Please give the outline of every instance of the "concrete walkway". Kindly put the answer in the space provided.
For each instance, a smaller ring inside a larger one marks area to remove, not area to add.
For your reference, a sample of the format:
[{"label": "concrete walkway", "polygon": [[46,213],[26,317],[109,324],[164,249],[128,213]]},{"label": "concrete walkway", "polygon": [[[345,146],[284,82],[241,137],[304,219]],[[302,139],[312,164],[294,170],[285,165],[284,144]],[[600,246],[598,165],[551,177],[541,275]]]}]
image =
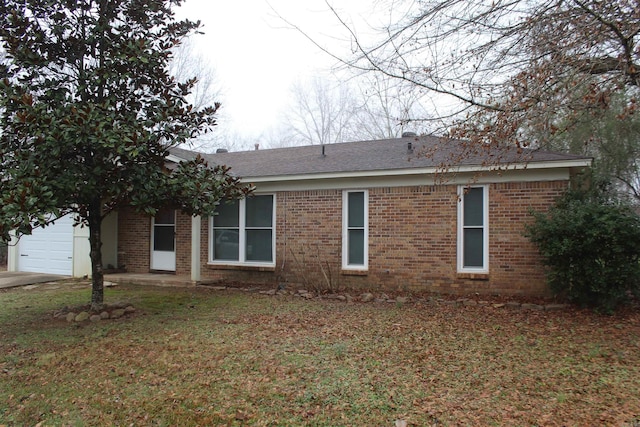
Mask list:
[{"label": "concrete walkway", "polygon": [[[149,284],[159,286],[170,286],[189,287],[196,285],[188,276],[180,276],[173,274],[166,274],[148,273],[144,274],[126,273],[118,274],[105,274],[104,278],[105,282],[122,283]],[[37,273],[0,271],[0,289],[16,287],[40,283],[69,279],[71,276]]]},{"label": "concrete walkway", "polygon": [[61,280],[69,278],[69,276],[39,273],[19,272],[14,272],[0,271],[0,289],[9,288],[27,285]]},{"label": "concrete walkway", "polygon": [[190,276],[182,276],[173,274],[151,273],[114,273],[110,274],[105,274],[104,278],[105,282],[122,283],[147,284],[159,286],[169,286],[188,287],[195,286],[195,283],[191,281]]}]

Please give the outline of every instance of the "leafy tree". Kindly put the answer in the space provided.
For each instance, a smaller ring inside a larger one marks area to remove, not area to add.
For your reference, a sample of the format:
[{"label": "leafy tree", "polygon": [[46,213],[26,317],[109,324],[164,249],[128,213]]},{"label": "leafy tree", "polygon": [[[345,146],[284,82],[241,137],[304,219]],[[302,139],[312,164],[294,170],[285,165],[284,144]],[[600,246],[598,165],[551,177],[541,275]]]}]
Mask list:
[{"label": "leafy tree", "polygon": [[249,191],[221,165],[210,169],[201,157],[181,164],[171,173],[165,166],[169,148],[185,142],[214,125],[217,105],[196,109],[185,100],[197,80],[178,81],[168,73],[172,49],[200,26],[198,22],[176,20],[171,7],[181,5],[181,0],[3,0],[0,4],[0,37],[7,55],[0,67],[0,240],[8,240],[10,230],[16,230],[18,235],[29,234],[34,227],[46,225],[65,215],[73,215],[77,222],[89,227],[93,283],[91,301],[94,310],[103,304],[103,279],[100,230],[103,217],[125,204],[152,215],[159,207],[170,205],[193,215],[210,213],[222,197],[241,197]]},{"label": "leafy tree", "polygon": [[548,268],[548,278],[551,289],[556,293],[582,305],[593,306],[608,312],[613,310],[628,297],[628,292],[640,292],[640,218],[630,206],[609,197],[608,192],[603,186],[594,185],[589,191],[573,190],[568,192],[546,213],[534,212],[534,222],[526,228],[530,240],[537,245]]}]

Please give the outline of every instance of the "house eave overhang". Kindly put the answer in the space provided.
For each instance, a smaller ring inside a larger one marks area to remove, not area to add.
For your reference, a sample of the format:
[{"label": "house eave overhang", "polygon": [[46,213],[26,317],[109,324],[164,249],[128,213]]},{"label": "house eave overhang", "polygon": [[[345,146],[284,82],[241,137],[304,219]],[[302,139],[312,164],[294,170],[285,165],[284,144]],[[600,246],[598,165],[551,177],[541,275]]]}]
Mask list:
[{"label": "house eave overhang", "polygon": [[393,169],[381,170],[333,172],[306,174],[277,175],[263,176],[245,176],[240,178],[242,182],[258,183],[269,182],[288,182],[305,180],[306,181],[334,179],[354,179],[359,178],[396,177],[422,175],[440,175],[445,173],[462,174],[472,174],[477,173],[522,170],[561,169],[583,168],[591,166],[592,159],[573,159],[571,160],[518,163],[482,166],[477,165],[459,166],[446,169],[434,167]]},{"label": "house eave overhang", "polygon": [[179,163],[183,161],[186,161],[186,159],[184,159],[173,154],[169,154],[166,156],[166,160],[173,163]]}]

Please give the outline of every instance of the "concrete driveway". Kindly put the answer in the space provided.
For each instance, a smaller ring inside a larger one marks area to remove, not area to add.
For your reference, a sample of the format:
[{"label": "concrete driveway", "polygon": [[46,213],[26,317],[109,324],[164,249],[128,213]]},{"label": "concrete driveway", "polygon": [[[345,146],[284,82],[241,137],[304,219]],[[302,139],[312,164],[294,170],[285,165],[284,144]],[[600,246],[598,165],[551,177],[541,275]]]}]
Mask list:
[{"label": "concrete driveway", "polygon": [[14,272],[0,271],[0,289],[15,287],[39,283],[61,280],[70,277],[68,276],[38,273],[18,272]]}]

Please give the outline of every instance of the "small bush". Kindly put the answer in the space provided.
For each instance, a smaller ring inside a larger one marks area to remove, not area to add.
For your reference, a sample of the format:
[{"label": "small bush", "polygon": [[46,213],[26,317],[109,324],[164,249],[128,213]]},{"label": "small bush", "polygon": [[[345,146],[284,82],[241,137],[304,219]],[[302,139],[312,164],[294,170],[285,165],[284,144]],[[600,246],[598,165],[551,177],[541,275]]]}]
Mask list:
[{"label": "small bush", "polygon": [[568,191],[547,213],[533,212],[534,220],[533,224],[527,227],[527,236],[538,248],[548,268],[548,281],[553,292],[581,305],[594,307],[610,312],[627,299],[631,292],[637,293],[640,289],[640,218],[628,204],[608,198],[606,191],[599,189],[588,191]]}]

